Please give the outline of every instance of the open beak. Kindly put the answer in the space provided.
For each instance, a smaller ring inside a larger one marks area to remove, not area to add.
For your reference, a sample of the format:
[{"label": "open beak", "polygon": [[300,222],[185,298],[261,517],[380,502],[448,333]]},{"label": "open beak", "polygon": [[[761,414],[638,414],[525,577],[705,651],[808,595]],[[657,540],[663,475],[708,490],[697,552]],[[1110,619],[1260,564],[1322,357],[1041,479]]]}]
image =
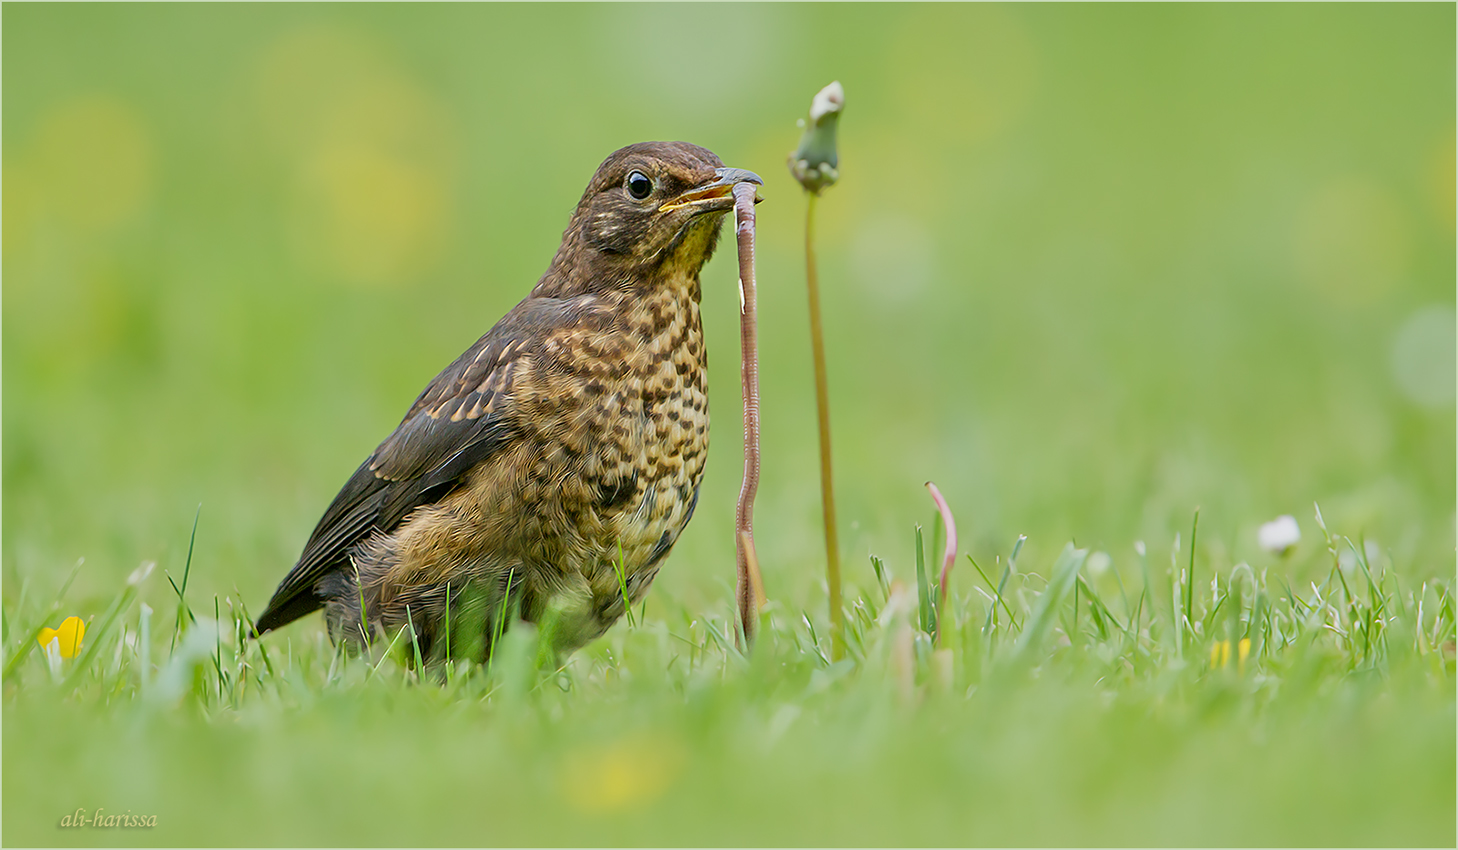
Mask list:
[{"label": "open beak", "polygon": [[[733,187],[738,184],[747,182],[760,186],[764,185],[762,179],[756,174],[747,170],[727,167],[716,169],[714,180],[683,193],[660,206],[660,213],[686,207],[693,208],[696,213],[727,210],[733,207]],[[756,195],[756,203],[763,200]]]}]

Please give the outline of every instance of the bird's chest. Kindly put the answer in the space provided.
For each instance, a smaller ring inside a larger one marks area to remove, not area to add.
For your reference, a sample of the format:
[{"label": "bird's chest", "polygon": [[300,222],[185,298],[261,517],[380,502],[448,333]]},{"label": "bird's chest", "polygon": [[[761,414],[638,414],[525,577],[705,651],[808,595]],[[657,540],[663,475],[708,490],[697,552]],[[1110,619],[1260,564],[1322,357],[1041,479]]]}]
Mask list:
[{"label": "bird's chest", "polygon": [[530,533],[543,558],[571,572],[580,572],[589,584],[617,587],[614,565],[621,564],[630,573],[655,567],[677,538],[692,513],[705,462],[709,432],[704,338],[696,299],[669,290],[637,301],[617,314],[611,325],[590,331],[565,329],[547,340],[532,397],[517,406],[531,414],[520,421],[535,460],[520,482],[544,517],[561,520],[542,524],[543,534]]},{"label": "bird's chest", "polygon": [[[603,530],[614,548],[621,544],[623,563],[631,568],[651,567],[665,554],[691,516],[703,470],[709,439],[709,417],[705,378],[705,355],[697,304],[653,322],[653,333],[640,333],[630,360],[632,365],[619,389],[619,416],[611,434],[601,476],[602,492],[609,494],[600,513]],[[640,330],[654,318],[650,316],[639,323]]]}]

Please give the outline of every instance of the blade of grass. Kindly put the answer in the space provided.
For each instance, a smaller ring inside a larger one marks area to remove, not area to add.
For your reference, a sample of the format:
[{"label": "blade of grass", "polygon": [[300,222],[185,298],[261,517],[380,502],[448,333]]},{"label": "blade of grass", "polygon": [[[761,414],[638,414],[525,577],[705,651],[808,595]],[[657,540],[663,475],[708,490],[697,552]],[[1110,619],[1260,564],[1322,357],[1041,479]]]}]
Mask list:
[{"label": "blade of grass", "polygon": [[2,679],[9,680],[33,649],[37,647],[41,632],[47,627],[46,621],[60,611],[64,597],[83,564],[85,559],[81,557],[74,566],[55,597],[45,617],[41,617],[34,629],[22,639],[6,662]]},{"label": "blade of grass", "polygon": [[[1003,591],[1015,567],[1015,563],[1022,547],[1027,539],[1027,535],[1019,535],[1015,543],[997,587],[994,594],[999,600],[1003,599]],[[995,606],[990,611],[983,632],[989,634],[992,623]],[[1017,626],[1015,618],[1012,625]]]},{"label": "blade of grass", "polygon": [[370,681],[378,671],[385,661],[390,658],[395,646],[404,630],[396,630],[396,633],[387,646],[379,659],[371,668],[365,679],[366,683]]},{"label": "blade of grass", "polygon": [[266,668],[271,679],[276,679],[276,674],[265,646],[262,642],[257,640],[259,636],[254,625],[254,621],[240,593],[238,599],[241,612],[248,625],[249,635],[255,639],[252,644],[257,646],[263,659]]},{"label": "blade of grass", "polygon": [[890,596],[890,590],[889,579],[886,572],[884,563],[882,559],[874,555],[869,555],[870,559],[876,579],[883,595],[883,603],[889,600]]},{"label": "blade of grass", "polygon": [[[175,651],[178,637],[183,630],[186,622],[191,622],[195,625],[196,619],[185,600],[185,594],[190,574],[190,566],[193,555],[201,507],[201,502],[196,511],[193,525],[191,531],[181,587],[176,584],[164,569],[164,573],[179,599],[179,605],[175,627],[170,646],[169,653]],[[187,617],[184,621],[184,612]]]},{"label": "blade of grass", "polygon": [[416,629],[413,624],[413,619],[410,607],[407,605],[405,608],[407,615],[407,624],[409,628],[414,658],[416,666],[416,670],[423,673],[424,669],[423,661],[418,639],[418,634]]},{"label": "blade of grass", "polygon": [[499,644],[500,638],[505,628],[506,621],[510,613],[509,606],[514,571],[514,567],[509,570],[505,589],[496,621],[493,626],[492,642],[487,652],[488,658],[493,657]]},{"label": "blade of grass", "polygon": [[215,632],[215,654],[213,659],[218,680],[218,698],[220,705],[223,699],[224,675],[222,665],[221,623],[219,599],[215,593],[214,599],[215,603],[215,616],[214,621],[217,625]]},{"label": "blade of grass", "polygon": [[1014,648],[1014,657],[1025,657],[1032,647],[1039,645],[1046,638],[1058,616],[1058,605],[1074,586],[1079,571],[1088,556],[1088,549],[1075,549],[1071,543],[1066,545],[1053,566],[1052,573],[1048,586],[1039,596],[1028,622]]},{"label": "blade of grass", "polygon": [[73,690],[97,653],[105,637],[123,611],[127,609],[135,599],[138,593],[138,584],[128,583],[121,594],[116,597],[111,605],[99,620],[99,625],[92,629],[88,629],[87,640],[81,654],[74,659],[71,672],[63,683],[63,690],[69,691]]},{"label": "blade of grass", "polygon": [[1193,603],[1195,580],[1195,573],[1196,537],[1200,510],[1196,508],[1193,519],[1190,542],[1188,576],[1185,589],[1185,596],[1184,611],[1186,624],[1191,626],[1191,638],[1193,638]]},{"label": "blade of grass", "polygon": [[372,653],[371,630],[369,624],[361,574],[357,564],[352,563],[356,585],[356,591],[358,596],[360,617],[358,625],[365,648],[366,655]]},{"label": "blade of grass", "polygon": [[1127,633],[1127,627],[1123,625],[1102,600],[1095,590],[1090,586],[1084,578],[1080,575],[1077,580],[1077,587],[1081,588],[1083,593],[1088,599],[1091,611],[1096,611],[1098,616],[1111,623],[1121,631]]},{"label": "blade of grass", "polygon": [[981,569],[971,554],[969,553],[967,557],[979,575],[987,585],[989,589],[993,591],[993,598],[994,607],[1000,603],[1004,610],[1007,614],[1014,628],[1017,628],[1017,621],[1014,614],[999,591]]},{"label": "blade of grass", "polygon": [[621,541],[618,542],[618,558],[613,564],[629,627],[632,628],[636,625],[631,607],[631,603],[626,585],[624,557]]},{"label": "blade of grass", "polygon": [[919,608],[918,624],[921,631],[931,635],[935,630],[935,615],[932,602],[932,594],[925,567],[923,539],[923,528],[918,524],[915,528],[915,558]]},{"label": "blade of grass", "polygon": [[831,662],[820,647],[818,635],[813,623],[809,617],[807,612],[802,611],[802,619],[808,631],[813,652],[827,667]]},{"label": "blade of grass", "polygon": [[1183,615],[1183,603],[1184,589],[1182,584],[1184,572],[1179,565],[1179,560],[1181,537],[1177,531],[1172,543],[1170,577],[1171,616],[1174,627],[1173,633],[1176,652],[1182,655],[1184,648],[1186,621]]}]

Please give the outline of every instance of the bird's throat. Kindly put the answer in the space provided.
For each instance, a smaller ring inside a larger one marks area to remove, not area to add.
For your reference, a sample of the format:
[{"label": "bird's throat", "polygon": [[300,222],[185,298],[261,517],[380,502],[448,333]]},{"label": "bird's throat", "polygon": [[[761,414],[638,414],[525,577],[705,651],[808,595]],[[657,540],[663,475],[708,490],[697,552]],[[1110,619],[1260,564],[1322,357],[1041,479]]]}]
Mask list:
[{"label": "bird's throat", "polygon": [[656,277],[662,284],[670,286],[678,285],[688,287],[693,301],[698,302],[700,298],[699,274],[703,266],[711,257],[717,245],[723,214],[715,212],[701,215],[688,222],[675,239],[668,245],[658,266]]}]

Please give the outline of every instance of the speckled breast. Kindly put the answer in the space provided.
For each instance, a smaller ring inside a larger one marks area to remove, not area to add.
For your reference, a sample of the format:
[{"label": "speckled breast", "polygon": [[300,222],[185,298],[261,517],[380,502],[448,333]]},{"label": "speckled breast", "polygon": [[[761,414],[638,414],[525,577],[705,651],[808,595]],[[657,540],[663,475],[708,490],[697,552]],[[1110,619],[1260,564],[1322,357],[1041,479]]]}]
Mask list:
[{"label": "speckled breast", "polygon": [[551,455],[563,454],[560,466],[549,457],[537,466],[537,476],[550,477],[565,473],[566,484],[556,497],[571,521],[562,525],[572,539],[550,549],[569,555],[555,566],[580,571],[594,598],[613,597],[622,605],[615,564],[622,563],[631,599],[639,598],[693,513],[708,448],[709,420],[705,378],[706,359],[697,295],[697,278],[610,306],[614,319],[606,326],[563,328],[546,341],[543,353],[552,364],[542,371],[560,378],[542,382],[543,398],[527,407],[554,410],[552,415],[534,419],[542,445],[552,445]]},{"label": "speckled breast", "polygon": [[631,359],[633,367],[623,388],[624,416],[614,439],[633,471],[625,482],[620,474],[615,480],[624,501],[603,514],[612,549],[622,544],[622,560],[629,572],[642,575],[632,590],[635,598],[642,593],[656,568],[686,525],[694,510],[708,446],[709,418],[705,378],[705,354],[697,302],[686,299],[672,306],[648,303],[632,317],[633,335],[641,341]]}]

